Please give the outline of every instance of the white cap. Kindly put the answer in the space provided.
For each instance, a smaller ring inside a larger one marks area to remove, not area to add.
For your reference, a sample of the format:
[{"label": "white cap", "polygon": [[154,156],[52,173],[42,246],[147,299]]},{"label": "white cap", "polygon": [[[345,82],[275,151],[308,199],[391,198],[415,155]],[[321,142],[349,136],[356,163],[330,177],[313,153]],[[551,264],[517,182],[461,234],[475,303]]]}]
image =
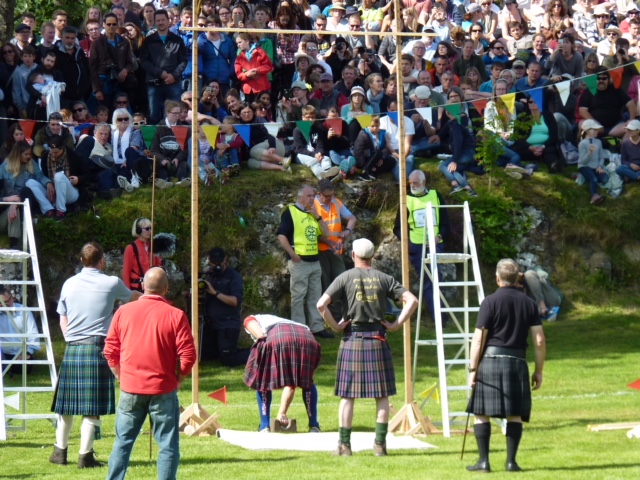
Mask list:
[{"label": "white cap", "polygon": [[361,238],[354,241],[352,249],[354,254],[358,257],[362,259],[367,259],[372,258],[375,252],[375,248],[373,244],[369,239]]},{"label": "white cap", "polygon": [[591,119],[588,119],[583,122],[581,129],[584,131],[592,130],[593,129],[597,130],[598,129],[602,129],[603,127],[600,123],[595,120]]},{"label": "white cap", "polygon": [[632,119],[634,120],[629,121],[626,127],[624,127],[628,130],[640,130],[640,120]]},{"label": "white cap", "polygon": [[426,86],[419,86],[415,89],[414,93],[416,98],[419,99],[425,100],[430,98],[431,94],[431,90]]},{"label": "white cap", "polygon": [[350,93],[350,96],[352,96],[355,94],[359,94],[363,96],[365,96],[365,92],[363,88],[359,86],[353,86]]}]

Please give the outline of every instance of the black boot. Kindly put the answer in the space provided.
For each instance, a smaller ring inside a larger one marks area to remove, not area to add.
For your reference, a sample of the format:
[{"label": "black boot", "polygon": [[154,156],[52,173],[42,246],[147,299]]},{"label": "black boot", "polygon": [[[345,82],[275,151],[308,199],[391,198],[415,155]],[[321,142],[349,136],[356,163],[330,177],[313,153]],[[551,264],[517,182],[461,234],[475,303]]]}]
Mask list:
[{"label": "black boot", "polygon": [[489,449],[491,433],[491,425],[488,421],[487,423],[479,423],[474,425],[474,434],[475,436],[479,454],[479,460],[475,465],[467,466],[467,470],[470,471],[482,473],[489,473],[491,470],[489,462]]},{"label": "black boot", "polygon": [[83,454],[79,454],[78,467],[79,469],[86,468],[92,468],[103,467],[106,465],[98,461],[95,457],[95,452],[94,454],[93,448],[90,452]]},{"label": "black boot", "polygon": [[518,472],[522,470],[516,462],[516,457],[522,435],[523,429],[522,423],[514,422],[508,422],[506,428],[507,450],[507,458],[506,469],[510,472]]},{"label": "black boot", "polygon": [[67,454],[68,448],[62,449],[54,445],[54,450],[49,459],[50,463],[62,465],[67,465]]},{"label": "black boot", "polygon": [[14,237],[9,237],[9,249],[14,250],[18,250],[19,248],[19,239]]}]

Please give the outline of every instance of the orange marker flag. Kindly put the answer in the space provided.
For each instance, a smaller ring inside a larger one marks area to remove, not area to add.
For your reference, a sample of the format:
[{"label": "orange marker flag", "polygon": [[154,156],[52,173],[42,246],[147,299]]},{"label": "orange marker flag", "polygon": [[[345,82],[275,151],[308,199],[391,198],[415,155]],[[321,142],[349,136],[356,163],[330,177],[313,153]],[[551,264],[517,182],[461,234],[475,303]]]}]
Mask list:
[{"label": "orange marker flag", "polygon": [[609,69],[609,73],[616,89],[620,89],[622,82],[622,78],[624,70],[622,67],[614,69],[610,70]]},{"label": "orange marker flag", "polygon": [[22,120],[22,119],[18,121],[21,127],[21,128],[24,133],[27,140],[32,140],[33,138],[33,133],[36,125],[36,121],[34,120]]},{"label": "orange marker flag", "polygon": [[488,99],[479,99],[471,102],[475,107],[482,116],[485,108],[488,102]]},{"label": "orange marker flag", "polygon": [[180,145],[182,150],[186,150],[186,142],[189,134],[189,130],[190,130],[188,126],[172,126],[171,128],[175,136],[177,141]]},{"label": "orange marker flag", "polygon": [[640,390],[640,379],[637,380],[629,384],[628,387],[635,389]]},{"label": "orange marker flag", "polygon": [[325,120],[325,126],[328,128],[333,128],[337,136],[342,136],[343,121],[341,118],[329,118]]},{"label": "orange marker flag", "polygon": [[207,395],[211,398],[217,400],[225,404],[226,405],[228,405],[227,391],[227,387],[225,385],[224,387],[213,392]]}]

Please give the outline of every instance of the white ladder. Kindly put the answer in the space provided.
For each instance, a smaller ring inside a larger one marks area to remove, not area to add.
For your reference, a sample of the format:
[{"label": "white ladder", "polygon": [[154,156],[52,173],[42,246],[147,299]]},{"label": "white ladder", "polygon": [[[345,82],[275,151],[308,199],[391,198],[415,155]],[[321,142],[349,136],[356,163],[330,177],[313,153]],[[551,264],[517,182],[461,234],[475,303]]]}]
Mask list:
[{"label": "white ladder", "polygon": [[[2,284],[20,292],[22,307],[8,307],[0,299],[0,312],[6,313],[15,330],[24,333],[2,334],[8,341],[2,342],[3,345],[20,349],[19,354],[3,362],[5,366],[1,373],[3,377],[13,365],[21,365],[21,385],[17,386],[5,379],[0,390],[0,401],[8,405],[14,405],[19,413],[7,413],[6,408],[4,418],[0,418],[0,422],[8,422],[7,429],[26,431],[26,421],[37,419],[55,420],[56,415],[52,413],[29,413],[27,394],[32,393],[54,392],[57,381],[57,374],[49,327],[37,254],[32,218],[28,198],[23,202],[0,202],[0,205],[16,205],[20,206],[23,227],[22,250],[0,250],[0,262],[18,264],[22,266],[22,280],[0,280]],[[39,312],[42,333],[28,334],[16,325],[15,314],[21,314],[23,318],[22,325],[27,326],[26,317],[28,313],[34,314]],[[27,369],[28,365],[48,365],[50,382],[44,386],[41,382],[37,385],[28,378]],[[27,359],[27,346],[35,340],[45,349],[46,359]],[[35,288],[38,306],[32,307],[28,306],[28,290],[30,286]],[[16,359],[21,355],[22,359]]]},{"label": "white ladder", "polygon": [[[417,376],[417,368],[418,348],[422,346],[436,346],[439,372],[437,385],[439,389],[442,414],[442,432],[445,437],[450,437],[452,421],[466,417],[466,411],[449,411],[449,392],[465,392],[467,399],[471,391],[467,384],[470,348],[473,333],[470,327],[471,319],[470,314],[477,314],[484,295],[477,252],[468,201],[461,205],[433,205],[430,201],[426,207],[422,258],[423,266],[420,278],[420,290],[414,349],[413,378],[415,383]],[[461,209],[463,226],[462,251],[455,253],[437,253],[435,249],[435,229],[436,209]],[[423,288],[426,273],[433,284],[433,297],[436,335],[436,339],[424,339],[420,337],[420,323],[423,301]],[[463,264],[462,281],[439,281],[438,270],[440,264]],[[463,289],[462,302],[457,305],[451,305],[440,290],[447,287],[459,287]],[[447,378],[453,367],[461,367],[465,369],[464,384],[450,385]],[[449,313],[457,331],[453,333],[443,333],[441,318],[443,313]],[[433,389],[424,401],[421,408],[433,394]],[[452,356],[451,348],[445,350],[446,346],[457,348]]]}]

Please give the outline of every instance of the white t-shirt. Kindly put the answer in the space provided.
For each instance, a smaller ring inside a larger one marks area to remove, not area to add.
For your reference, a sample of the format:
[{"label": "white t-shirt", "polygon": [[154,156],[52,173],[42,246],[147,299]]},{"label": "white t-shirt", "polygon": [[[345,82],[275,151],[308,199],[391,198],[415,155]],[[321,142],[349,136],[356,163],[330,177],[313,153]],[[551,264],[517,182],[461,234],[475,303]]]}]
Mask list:
[{"label": "white t-shirt", "polygon": [[[385,116],[380,119],[380,128],[385,130],[388,133],[390,146],[394,151],[399,151],[399,130],[398,125],[392,122],[389,116]],[[404,126],[404,132],[405,136],[413,136],[415,133],[415,126],[412,120],[406,116],[404,118],[405,125]]]}]

